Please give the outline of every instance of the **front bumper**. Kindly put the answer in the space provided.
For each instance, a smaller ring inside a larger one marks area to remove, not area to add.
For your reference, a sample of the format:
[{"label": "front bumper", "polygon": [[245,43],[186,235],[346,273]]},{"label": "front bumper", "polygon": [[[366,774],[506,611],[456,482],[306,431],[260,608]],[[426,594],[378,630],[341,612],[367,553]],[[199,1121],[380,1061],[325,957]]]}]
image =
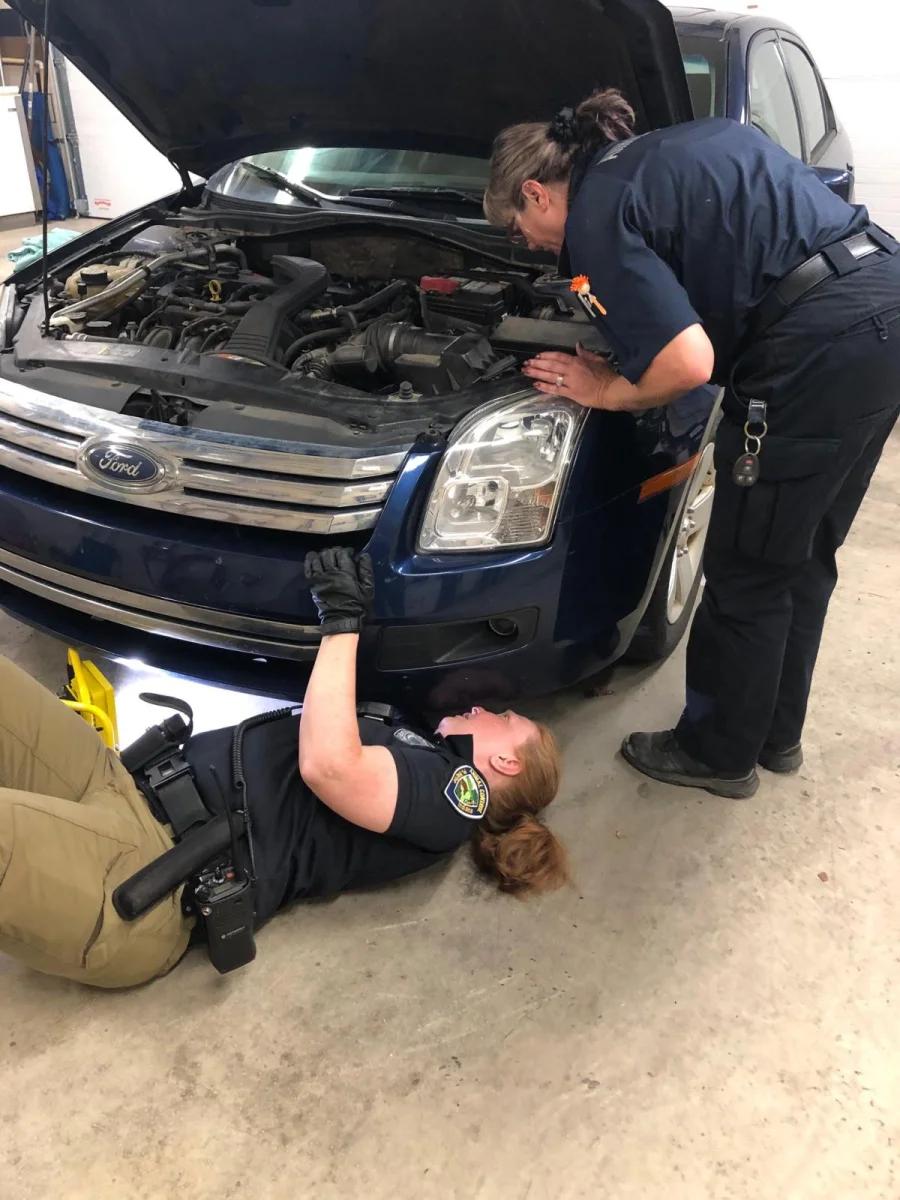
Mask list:
[{"label": "front bumper", "polygon": [[[14,616],[71,642],[182,674],[260,693],[294,698],[301,693],[320,640],[315,615],[302,578],[302,556],[317,543],[301,535],[256,534],[201,525],[93,499],[73,513],[69,494],[9,471],[0,488],[0,605]],[[435,465],[426,454],[411,457],[388,503],[388,511],[368,544],[381,579],[376,617],[366,631],[359,691],[367,698],[442,709],[478,701],[503,701],[554,690],[598,669],[615,654],[619,602],[599,590],[599,574],[588,579],[584,537],[596,543],[611,516],[561,521],[549,546],[516,554],[430,557],[414,553],[415,508],[406,492],[417,492]]]},{"label": "front bumper", "polygon": [[458,704],[502,702],[557,690],[592,675],[621,653],[658,557],[661,535],[677,495],[673,492],[639,504],[635,470],[618,471],[622,456],[613,427],[594,422],[579,454],[552,540],[543,547],[493,553],[426,555],[416,552],[416,531],[444,447],[441,439],[419,439],[400,466],[374,529],[327,539],[304,530],[254,529],[171,513],[72,490],[10,469],[0,477],[0,605],[23,620],[73,642],[189,676],[273,696],[298,697],[319,644],[316,617],[301,571],[305,553],[337,540],[372,553],[378,581],[376,615],[364,635],[359,692],[366,698],[448,711]]},{"label": "front bumper", "polygon": [[108,622],[154,638],[170,638],[209,648],[231,650],[254,656],[269,656],[302,662],[314,660],[318,638],[318,627],[263,619],[141,594],[50,567],[0,548],[0,585],[11,594],[17,592],[84,616],[94,622]]}]

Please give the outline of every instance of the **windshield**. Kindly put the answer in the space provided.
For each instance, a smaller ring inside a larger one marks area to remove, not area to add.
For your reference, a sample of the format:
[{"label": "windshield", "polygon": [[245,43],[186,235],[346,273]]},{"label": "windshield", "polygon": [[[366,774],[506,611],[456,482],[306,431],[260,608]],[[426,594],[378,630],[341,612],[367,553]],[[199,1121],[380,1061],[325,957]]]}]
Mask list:
[{"label": "windshield", "polygon": [[260,200],[289,205],[299,204],[299,199],[270,180],[263,180],[242,168],[242,161],[252,163],[278,173],[294,184],[303,184],[325,194],[342,195],[359,188],[409,188],[413,189],[450,188],[480,196],[486,187],[488,174],[488,160],[421,151],[368,148],[322,148],[304,147],[255,155],[225,168],[210,179],[208,186],[218,193],[248,200]]}]

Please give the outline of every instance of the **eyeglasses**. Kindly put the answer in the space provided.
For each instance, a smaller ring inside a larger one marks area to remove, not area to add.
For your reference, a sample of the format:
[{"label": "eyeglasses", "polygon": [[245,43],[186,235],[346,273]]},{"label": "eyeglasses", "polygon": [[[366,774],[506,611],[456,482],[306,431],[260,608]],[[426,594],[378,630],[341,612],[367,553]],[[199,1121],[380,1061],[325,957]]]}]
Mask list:
[{"label": "eyeglasses", "polygon": [[527,238],[518,230],[518,218],[514,217],[506,227],[506,234],[510,242],[515,245],[522,246],[527,246]]}]

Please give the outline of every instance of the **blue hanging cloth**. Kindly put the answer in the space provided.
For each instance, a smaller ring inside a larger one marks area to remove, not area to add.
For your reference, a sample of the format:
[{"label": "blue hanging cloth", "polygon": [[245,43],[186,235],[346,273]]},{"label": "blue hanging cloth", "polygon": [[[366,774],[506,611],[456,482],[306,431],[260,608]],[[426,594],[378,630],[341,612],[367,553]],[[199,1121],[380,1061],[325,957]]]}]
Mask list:
[{"label": "blue hanging cloth", "polygon": [[[47,208],[48,220],[52,221],[66,219],[74,214],[61,154],[56,140],[51,137],[48,141],[49,184]],[[43,123],[46,98],[43,93],[35,91],[24,91],[23,98],[35,164],[35,170],[39,191],[43,186]]]}]

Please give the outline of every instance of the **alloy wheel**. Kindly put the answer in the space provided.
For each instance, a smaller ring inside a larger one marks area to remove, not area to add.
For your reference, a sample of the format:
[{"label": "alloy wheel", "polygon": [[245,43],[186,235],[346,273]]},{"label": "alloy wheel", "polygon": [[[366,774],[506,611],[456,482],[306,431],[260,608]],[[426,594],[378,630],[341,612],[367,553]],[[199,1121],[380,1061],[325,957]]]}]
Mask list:
[{"label": "alloy wheel", "polygon": [[686,504],[677,537],[675,554],[671,565],[667,599],[667,622],[673,625],[678,621],[691,597],[697,576],[702,570],[703,552],[711,515],[715,484],[714,447],[712,442],[705,447],[691,480]]}]

